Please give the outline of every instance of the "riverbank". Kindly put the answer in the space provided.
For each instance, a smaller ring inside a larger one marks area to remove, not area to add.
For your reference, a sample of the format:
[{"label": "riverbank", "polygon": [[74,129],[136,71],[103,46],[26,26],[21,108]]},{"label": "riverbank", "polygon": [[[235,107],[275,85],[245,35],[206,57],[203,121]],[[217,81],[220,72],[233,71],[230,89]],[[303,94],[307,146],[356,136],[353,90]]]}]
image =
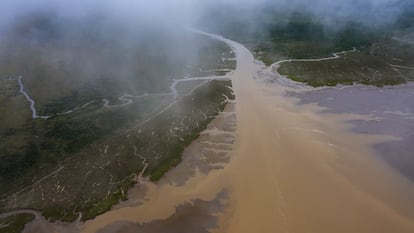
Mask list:
[{"label": "riverbank", "polygon": [[178,211],[176,207],[184,203],[198,200],[211,201],[223,190],[228,190],[229,194],[228,206],[220,216],[219,225],[213,232],[343,232],[412,232],[414,228],[414,207],[411,203],[414,192],[414,187],[405,179],[381,160],[375,157],[369,145],[395,139],[388,136],[358,134],[347,130],[349,126],[345,121],[356,119],[370,119],[370,116],[352,115],[320,115],[322,108],[315,105],[297,106],[297,99],[285,96],[285,87],[276,82],[271,86],[260,78],[254,79],[256,75],[269,73],[265,67],[256,64],[252,54],[242,45],[219,36],[205,34],[228,43],[235,51],[238,63],[232,79],[233,87],[236,97],[236,109],[237,123],[234,147],[230,154],[230,162],[222,169],[210,171],[207,175],[199,172],[194,175],[182,185],[167,182],[158,186],[151,185],[143,203],[137,206],[130,206],[110,211],[86,223],[82,228],[82,232],[95,232],[102,228],[106,229],[105,233],[120,232],[106,226],[121,222],[142,224],[172,217]]},{"label": "riverbank", "polygon": [[333,53],[333,56],[319,59],[293,59],[276,62],[271,65],[277,72],[295,81],[305,83],[314,87],[345,85],[362,84],[380,87],[392,85],[399,85],[414,80],[414,75],[412,66],[414,59],[414,47],[391,39],[386,40],[382,40],[367,47],[356,51],[356,49],[339,53]]}]

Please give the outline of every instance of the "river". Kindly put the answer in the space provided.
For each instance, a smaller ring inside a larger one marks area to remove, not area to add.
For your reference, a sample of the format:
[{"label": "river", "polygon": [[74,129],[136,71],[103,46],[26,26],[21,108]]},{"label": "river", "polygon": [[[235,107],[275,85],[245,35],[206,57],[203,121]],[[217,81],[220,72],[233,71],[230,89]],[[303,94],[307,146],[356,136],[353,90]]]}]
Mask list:
[{"label": "river", "polygon": [[[234,93],[236,97],[235,108],[237,119],[233,149],[229,152],[230,160],[223,168],[193,175],[182,185],[176,185],[162,181],[158,184],[148,183],[144,201],[139,205],[116,208],[89,221],[80,226],[80,230],[85,233],[106,232],[158,232],[148,224],[156,223],[160,226],[167,223],[171,225],[191,228],[193,219],[189,216],[187,222],[183,221],[177,213],[191,207],[186,206],[190,201],[195,209],[201,201],[203,206],[213,202],[221,192],[227,193],[225,208],[217,208],[218,224],[204,230],[213,232],[246,233],[258,232],[263,233],[333,233],[365,232],[388,233],[392,232],[405,233],[414,233],[414,187],[410,181],[398,173],[382,160],[373,155],[372,144],[396,139],[388,136],[360,134],[351,131],[345,121],[355,119],[371,120],[369,116],[345,114],[321,114],[322,107],[315,105],[297,105],[298,99],[286,96],[286,87],[278,83],[267,84],[260,77],[268,72],[267,68],[257,63],[249,50],[237,42],[215,35],[197,31],[197,32],[227,43],[236,54],[237,68],[231,75]],[[169,232],[187,232],[180,230],[170,228]],[[180,223],[174,224],[180,218]]]}]

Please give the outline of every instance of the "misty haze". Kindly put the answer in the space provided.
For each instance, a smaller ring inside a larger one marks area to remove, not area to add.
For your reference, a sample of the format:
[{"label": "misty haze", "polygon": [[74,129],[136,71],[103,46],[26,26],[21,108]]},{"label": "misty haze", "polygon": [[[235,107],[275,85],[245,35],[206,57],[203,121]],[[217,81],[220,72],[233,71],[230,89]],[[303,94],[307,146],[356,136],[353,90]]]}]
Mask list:
[{"label": "misty haze", "polygon": [[354,0],[350,1],[260,0],[122,0],[118,1],[102,0],[2,0],[0,4],[0,233],[51,233],[206,232],[252,233],[257,232],[334,233],[410,233],[414,232],[414,38],[414,2],[407,0]]}]

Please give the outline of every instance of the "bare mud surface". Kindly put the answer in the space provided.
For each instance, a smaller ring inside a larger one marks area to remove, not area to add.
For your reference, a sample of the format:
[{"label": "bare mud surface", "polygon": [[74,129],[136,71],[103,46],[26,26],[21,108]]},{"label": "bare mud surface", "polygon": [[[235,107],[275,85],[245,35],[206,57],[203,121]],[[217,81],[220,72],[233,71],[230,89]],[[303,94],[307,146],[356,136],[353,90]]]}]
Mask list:
[{"label": "bare mud surface", "polygon": [[171,216],[162,220],[157,220],[146,223],[116,222],[110,225],[101,230],[97,233],[133,233],[137,232],[144,233],[158,233],[162,232],[177,233],[189,232],[206,233],[210,230],[218,227],[218,213],[223,212],[226,205],[227,193],[223,191],[224,192],[219,193],[215,199],[211,201],[206,201],[196,200],[181,205],[176,208],[176,212]]},{"label": "bare mud surface", "polygon": [[[400,232],[414,232],[414,188],[411,182],[375,155],[370,145],[397,139],[393,136],[360,134],[349,130],[351,126],[348,122],[354,120],[373,120],[373,116],[356,114],[321,114],[326,108],[313,104],[297,105],[298,99],[286,96],[286,91],[293,87],[279,82],[270,83],[261,77],[272,72],[254,61],[252,54],[242,45],[218,36],[199,32],[230,44],[237,56],[237,68],[232,75],[233,90],[236,96],[235,108],[237,125],[234,136],[228,138],[219,130],[208,130],[210,139],[227,140],[234,141],[228,163],[224,157],[213,154],[211,160],[220,162],[220,169],[211,169],[211,162],[201,166],[194,158],[205,148],[202,137],[197,143],[197,149],[190,147],[184,160],[188,167],[181,165],[169,173],[166,178],[157,185],[149,183],[143,204],[116,209],[85,223],[81,228],[82,232],[95,232],[116,226],[116,229],[144,229],[151,232],[157,229],[155,223],[162,227],[178,222],[192,229],[191,218],[186,219],[181,218],[183,209],[177,207],[182,206],[192,200],[203,203],[210,203],[223,190],[228,190],[228,206],[219,217],[218,228],[209,232],[249,233],[254,232],[337,233]],[[217,144],[215,148],[223,146],[226,151],[229,146]],[[185,229],[179,232],[192,232]],[[191,168],[197,167],[196,172]]]},{"label": "bare mud surface", "polygon": [[189,179],[189,178],[199,174],[207,175],[211,170],[224,169],[225,165],[230,161],[229,152],[231,152],[235,138],[236,122],[235,104],[230,102],[222,113],[220,113],[201,135],[198,139],[193,142],[190,146],[186,148],[183,154],[183,161],[176,168],[169,171],[159,183],[159,185],[168,184],[176,186],[183,186]]},{"label": "bare mud surface", "polygon": [[349,87],[340,89],[334,88],[328,88],[315,91],[304,92],[300,93],[296,92],[290,92],[290,96],[295,96],[301,99],[300,104],[317,103],[321,106],[328,108],[325,112],[364,114],[372,116],[372,120],[368,121],[362,120],[356,120],[352,121],[354,131],[358,133],[391,135],[398,138],[398,140],[376,144],[374,147],[379,155],[383,157],[390,165],[397,169],[408,178],[412,181],[414,181],[414,105],[414,83],[397,86],[380,88],[375,87],[359,86]]},{"label": "bare mud surface", "polygon": [[56,232],[61,233],[70,233],[77,232],[79,228],[79,219],[76,221],[72,223],[66,223],[57,221],[57,222],[52,223],[45,219],[41,214],[37,212],[33,212],[35,215],[35,220],[25,225],[25,227],[22,233],[52,233]]},{"label": "bare mud surface", "polygon": [[236,102],[231,104],[186,151],[182,163],[170,172],[157,184],[142,180],[145,191],[133,189],[129,194],[129,201],[91,220],[77,226],[75,232],[91,233],[134,232],[186,232],[271,233],[279,232],[312,233],[347,233],[351,232],[366,233],[410,233],[414,232],[414,187],[409,180],[376,155],[371,145],[397,140],[396,136],[388,135],[368,134],[350,130],[353,121],[371,122],[378,119],[375,115],[350,113],[346,111],[325,113],[330,108],[315,104],[298,104],[298,97],[287,96],[286,91],[295,89],[294,84],[279,80],[270,82],[274,75],[271,70],[254,61],[253,56],[243,45],[216,35],[198,32],[225,42],[231,46],[237,57],[237,69],[231,75]]}]

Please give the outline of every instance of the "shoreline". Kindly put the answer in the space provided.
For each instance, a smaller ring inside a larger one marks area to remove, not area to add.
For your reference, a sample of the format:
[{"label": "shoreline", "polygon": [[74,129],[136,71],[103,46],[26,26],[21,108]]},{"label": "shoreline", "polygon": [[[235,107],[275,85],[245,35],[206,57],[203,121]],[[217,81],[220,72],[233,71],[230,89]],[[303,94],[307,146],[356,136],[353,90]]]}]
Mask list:
[{"label": "shoreline", "polygon": [[[144,192],[132,190],[127,196],[131,199],[92,219],[77,225],[76,230],[85,233],[119,233],[112,226],[119,224],[137,224],[138,229],[151,223],[179,215],[179,207],[187,203],[215,203],[216,197],[224,191],[228,194],[228,203],[223,211],[214,214],[218,216],[218,226],[213,232],[239,233],[264,232],[330,233],[371,232],[387,233],[393,231],[404,233],[414,232],[414,204],[411,204],[414,193],[414,187],[384,162],[375,157],[371,145],[394,139],[383,135],[370,135],[350,132],[348,121],[370,117],[362,115],[322,114],[323,107],[312,104],[298,105],[298,99],[286,96],[289,86],[285,86],[280,83],[267,84],[265,79],[254,79],[258,75],[268,75],[269,68],[256,63],[252,54],[243,45],[219,36],[202,32],[201,33],[229,44],[234,51],[238,60],[236,70],[231,74],[233,90],[237,99],[225,105],[227,110],[234,108],[234,113],[221,115],[234,115],[235,119],[228,129],[234,130],[234,139],[229,140],[230,148],[226,147],[224,158],[220,141],[205,143],[222,133],[219,127],[214,127],[223,120],[217,117],[209,123],[206,133],[186,147],[184,162],[172,169],[157,183],[143,181],[146,187]],[[198,156],[201,148],[209,147],[218,157],[206,156]],[[201,166],[207,158],[212,158],[212,169]],[[26,229],[25,233],[31,233],[30,229]],[[231,134],[225,133],[224,139]],[[207,209],[216,207],[207,205]]]},{"label": "shoreline", "polygon": [[367,146],[391,138],[377,135],[360,135],[346,130],[348,126],[344,121],[356,116],[328,116],[317,113],[322,109],[314,105],[298,107],[294,98],[284,96],[285,88],[277,84],[270,87],[261,84],[252,78],[260,68],[256,66],[253,56],[244,46],[216,35],[211,36],[229,43],[236,52],[238,63],[232,82],[236,97],[236,107],[237,123],[235,144],[231,154],[230,162],[220,170],[213,170],[207,175],[199,173],[193,176],[182,187],[169,184],[150,187],[143,204],[133,207],[127,207],[108,212],[83,225],[82,232],[93,232],[118,221],[143,223],[165,218],[174,215],[176,206],[192,200],[212,200],[223,188],[229,190],[230,204],[225,214],[220,219],[220,228],[213,231],[236,233],[247,232],[345,232],[410,232],[414,230],[412,197],[414,193],[414,188],[382,162],[373,157],[373,151]]},{"label": "shoreline", "polygon": [[[228,75],[221,76],[215,76],[203,77],[187,78],[174,81],[171,85],[171,92],[167,95],[174,95],[174,103],[168,106],[171,106],[179,101],[183,98],[190,99],[192,94],[207,85],[204,84],[209,84],[209,92],[216,90],[217,87],[227,90],[227,86],[228,84],[223,81],[228,81]],[[176,88],[177,84],[187,81],[202,81],[202,83],[191,88],[191,89],[178,99],[178,92]],[[122,192],[121,194],[116,193],[113,195],[117,195],[116,199],[120,199],[124,198],[124,189],[130,187],[134,179],[132,174],[124,179],[119,185]],[[135,150],[134,155],[143,159],[142,163],[144,167],[142,170],[138,171],[136,175],[139,182],[152,176],[152,174],[145,174],[146,178],[143,178],[144,174],[147,170],[148,164],[143,157],[137,155],[136,147]],[[218,109],[225,108],[226,104],[232,101],[228,97],[232,95],[227,94],[227,92],[223,92],[226,98],[220,97],[224,102],[217,102]],[[56,174],[61,171],[64,167],[63,166],[55,171],[37,181],[37,184],[41,182],[45,179]],[[5,212],[1,214],[5,216],[14,215],[20,213],[23,209],[16,209],[15,211]],[[135,127],[141,126],[142,124],[151,120],[164,112],[163,109],[160,114],[155,114],[155,116],[151,116],[149,120],[142,122]],[[212,121],[217,115],[214,114],[202,120]],[[5,201],[10,202],[14,200],[13,194],[4,199]],[[24,87],[20,77],[18,80],[21,86],[20,88],[24,90]],[[34,100],[29,99],[32,100],[31,105],[36,112]],[[25,191],[34,185],[30,185],[30,186],[23,188],[23,191]],[[82,106],[86,106],[97,101],[92,101]],[[58,218],[65,222],[66,215],[64,218]],[[108,148],[107,146],[104,153],[106,154]],[[200,122],[200,126],[205,123]],[[145,94],[149,96],[154,94]],[[44,225],[43,221],[39,221]],[[49,224],[54,225],[50,221]],[[41,214],[41,211],[36,213]],[[71,223],[75,224],[77,221]],[[153,95],[159,95],[158,93]],[[30,97],[27,95],[28,99]],[[212,83],[209,81],[213,81]],[[121,197],[119,198],[119,194]],[[67,221],[69,221],[67,217]]]},{"label": "shoreline", "polygon": [[[73,222],[60,222],[59,220],[56,222],[50,222],[44,218],[41,211],[31,210],[15,210],[8,212],[2,213],[1,215],[6,217],[11,216],[22,213],[35,213],[36,218],[32,221],[26,224],[27,226],[23,232],[36,232],[37,227],[42,227],[45,229],[63,229],[70,228],[72,233],[73,229],[78,229],[80,225],[90,220],[88,219],[82,222],[83,215],[78,216],[77,220]],[[143,156],[138,154],[136,149],[134,146],[134,155],[135,155],[143,159],[142,163],[145,167],[140,171],[138,171],[136,175],[132,175],[125,179],[125,183],[129,183],[133,180],[137,180],[137,185],[153,186],[157,186],[158,182],[154,182],[150,181],[150,177],[148,174],[144,176],[146,170],[148,165]],[[226,98],[221,104],[224,106],[224,110],[213,117],[211,119],[206,129],[201,131],[200,136],[194,140],[187,146],[185,150],[190,147],[193,142],[200,140],[204,137],[205,132],[209,130],[209,128],[216,125],[216,121],[220,121],[219,118],[221,118],[223,113],[227,112],[230,106],[234,104],[232,98],[231,100],[227,95]],[[128,205],[128,200],[123,200],[114,205],[109,211],[119,208],[119,206],[123,206]],[[60,171],[62,167],[51,174],[52,175]],[[131,186],[128,191],[124,190],[129,193],[131,189],[134,189],[134,186]],[[195,89],[199,87],[200,85],[189,91],[192,93]],[[219,79],[219,81],[228,79],[224,77]],[[126,198],[129,194],[125,193]],[[170,168],[167,173],[171,171]],[[166,175],[164,173],[163,177]]]}]

